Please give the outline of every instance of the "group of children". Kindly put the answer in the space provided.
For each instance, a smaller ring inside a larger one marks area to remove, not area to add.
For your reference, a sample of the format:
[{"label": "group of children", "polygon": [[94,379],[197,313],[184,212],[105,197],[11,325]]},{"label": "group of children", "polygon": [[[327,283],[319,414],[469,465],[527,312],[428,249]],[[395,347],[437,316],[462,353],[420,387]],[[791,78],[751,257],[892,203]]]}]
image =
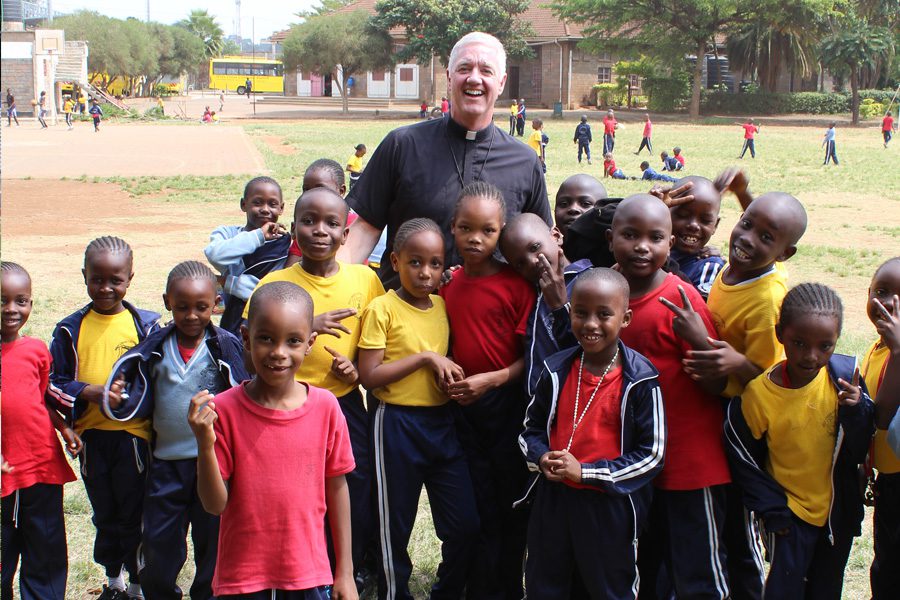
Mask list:
[{"label": "group of children", "polygon": [[[872,567],[873,598],[888,598],[898,589],[900,466],[896,411],[900,387],[900,257],[887,260],[873,275],[867,310],[879,337],[857,369],[852,358],[834,354],[844,315],[839,296],[822,284],[802,284],[788,291],[786,267],[807,225],[800,201],[779,191],[752,198],[744,172],[728,169],[715,182],[696,176],[679,179],[667,190],[610,200],[600,182],[584,173],[565,179],[556,196],[553,229],[532,213],[509,218],[501,192],[479,180],[461,190],[450,228],[462,268],[447,269],[443,231],[430,219],[412,219],[397,229],[390,258],[401,288],[386,291],[371,268],[337,261],[350,218],[341,166],[322,159],[307,169],[288,229],[279,222],[285,207],[279,183],[263,176],[249,181],[239,204],[247,222],[215,230],[204,253],[219,273],[194,260],[173,267],[162,295],[171,323],[124,300],[135,271],[131,248],[118,237],[97,237],[85,250],[83,275],[90,302],[58,323],[50,346],[20,334],[32,308],[31,280],[22,265],[2,262],[3,422],[3,596],[10,597],[18,559],[22,600],[64,598],[67,563],[61,486],[75,479],[55,434],[59,430],[70,453],[78,456],[96,527],[94,557],[108,575],[101,600],[181,598],[176,578],[186,559],[190,524],[196,567],[190,598],[294,599],[356,598],[369,565],[376,564],[379,598],[411,598],[409,541],[424,486],[442,548],[433,598],[630,598],[641,597],[838,598],[853,536],[859,535],[864,503],[857,476],[874,437],[875,561]],[[721,194],[734,192],[744,210],[730,236],[727,262],[707,245],[719,223]],[[757,539],[764,541],[772,564],[764,588]],[[211,322],[219,286],[227,296],[220,328]]]},{"label": "group of children", "polygon": [[[666,150],[659,153],[662,164],[661,172],[658,172],[650,166],[648,161],[641,162],[640,169],[642,173],[641,177],[631,176],[632,180],[662,181],[671,183],[676,181],[676,178],[666,174],[666,172],[672,172],[681,171],[685,168],[686,160],[680,147],[674,147],[672,157]],[[629,179],[617,165],[612,152],[608,152],[604,154],[603,176],[615,179]]]}]

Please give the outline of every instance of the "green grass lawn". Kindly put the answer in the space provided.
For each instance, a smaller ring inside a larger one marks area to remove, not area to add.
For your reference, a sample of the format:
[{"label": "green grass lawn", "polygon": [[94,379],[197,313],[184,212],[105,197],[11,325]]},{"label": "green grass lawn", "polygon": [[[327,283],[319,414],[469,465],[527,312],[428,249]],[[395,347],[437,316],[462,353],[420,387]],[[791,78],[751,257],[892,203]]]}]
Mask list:
[{"label": "green grass lawn", "polygon": [[[686,173],[713,177],[725,167],[741,163],[749,175],[753,192],[786,191],[799,197],[807,207],[811,224],[797,254],[788,264],[790,282],[819,281],[835,287],[845,300],[845,328],[839,351],[860,355],[875,336],[864,310],[867,285],[876,266],[889,257],[900,253],[900,171],[897,156],[900,145],[884,150],[877,126],[838,130],[839,167],[823,167],[820,144],[824,128],[763,126],[757,141],[757,159],[735,160],[742,143],[742,130],[736,125],[656,124],[654,139],[655,157],[633,156],[642,135],[638,116],[624,116],[626,128],[617,134],[616,162],[626,175],[639,175],[638,163],[645,159],[658,169],[658,151],[680,145],[687,160]],[[245,181],[257,172],[220,177],[150,177],[99,179],[83,178],[89,183],[116,183],[132,196],[138,207],[189,225],[189,236],[162,245],[152,228],[127,238],[136,247],[138,275],[129,291],[129,299],[144,307],[162,311],[161,295],[165,274],[178,261],[197,257],[214,225],[242,221],[237,205]],[[262,122],[245,125],[272,175],[282,183],[289,212],[299,191],[304,168],[316,158],[327,157],[344,164],[356,144],[365,143],[372,152],[386,132],[406,122],[313,120],[286,123]],[[63,254],[34,250],[33,241],[3,236],[5,256],[20,256],[26,267],[54,274],[52,281],[39,281],[43,297],[38,297],[26,332],[48,340],[54,323],[86,301],[77,267],[88,237],[68,236]],[[80,481],[67,486],[65,504],[70,554],[69,600],[90,598],[103,581],[101,569],[91,561],[93,534],[90,509]],[[547,120],[545,130],[549,136],[547,185],[552,205],[556,190],[565,177],[580,171],[599,176],[602,167],[601,142],[594,142],[594,165],[576,163],[576,146],[571,142],[576,120]],[[415,597],[426,597],[440,555],[427,510],[421,510],[410,549],[415,565],[412,584]],[[869,513],[848,565],[845,598],[868,598],[868,568],[871,561],[871,517]],[[722,220],[713,242],[722,249],[739,213],[733,197],[723,202]],[[604,180],[611,197],[647,191],[646,182]],[[182,575],[182,586],[188,589],[192,568],[188,565]],[[597,138],[599,113],[591,114]]]}]

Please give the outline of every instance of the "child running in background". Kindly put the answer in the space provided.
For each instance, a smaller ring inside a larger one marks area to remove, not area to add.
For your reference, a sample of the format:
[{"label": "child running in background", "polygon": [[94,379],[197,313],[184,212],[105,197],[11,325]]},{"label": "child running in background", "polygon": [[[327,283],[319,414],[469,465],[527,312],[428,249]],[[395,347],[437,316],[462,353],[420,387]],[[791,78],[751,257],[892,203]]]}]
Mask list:
[{"label": "child running in background", "polygon": [[[256,374],[251,380],[215,396],[205,389],[192,396],[188,420],[198,444],[198,493],[206,511],[221,518],[213,591],[218,599],[265,600],[276,598],[288,600],[357,600],[351,556],[350,504],[345,475],[355,468],[346,424],[333,393],[294,379],[317,335],[312,329],[313,303],[309,295],[293,283],[281,281],[262,285],[249,301],[247,326],[242,329],[244,344]],[[336,564],[332,578],[325,536],[326,514],[334,545]]]},{"label": "child running in background", "polygon": [[195,570],[189,597],[205,600],[211,599],[220,520],[205,511],[197,494],[197,444],[186,419],[191,397],[201,389],[217,395],[249,378],[244,365],[241,342],[230,333],[211,324],[212,309],[217,303],[217,277],[204,263],[187,261],[175,266],[169,273],[163,298],[166,308],[172,312],[173,323],[151,334],[117,361],[109,377],[103,407],[105,416],[123,423],[135,418],[151,419],[154,434],[153,459],[149,465],[142,526],[142,554],[145,563],[140,576],[144,595],[154,599],[180,599],[183,593],[176,581],[187,557],[186,535],[190,524]]},{"label": "child running in background", "polygon": [[[451,330],[451,354],[465,373],[465,379],[452,383],[448,389],[448,397],[459,404],[457,427],[475,489],[482,531],[466,590],[475,597],[521,598],[527,511],[511,509],[527,484],[528,472],[517,444],[527,401],[521,382],[523,371],[523,343],[528,318],[536,299],[535,289],[509,266],[493,257],[505,219],[506,206],[500,191],[489,183],[476,181],[467,185],[461,192],[451,224],[456,249],[462,257],[463,267],[454,271],[450,282],[441,288],[440,293],[445,302]],[[486,314],[492,325],[484,327]]]},{"label": "child running in background", "polygon": [[336,254],[348,236],[348,206],[342,197],[327,187],[315,187],[299,196],[295,206],[293,220],[293,235],[303,253],[299,263],[288,268],[270,273],[261,280],[257,289],[273,281],[288,281],[301,287],[311,296],[317,314],[312,325],[317,341],[295,375],[298,380],[326,390],[335,395],[346,420],[356,467],[346,475],[351,504],[352,557],[355,575],[364,581],[362,572],[366,549],[373,540],[375,518],[371,496],[372,484],[369,454],[369,421],[365,403],[359,389],[359,377],[356,365],[361,328],[360,315],[374,299],[384,294],[384,289],[374,270],[364,265],[343,263],[336,260]]},{"label": "child running in background", "polygon": [[787,359],[772,366],[746,386],[741,396],[730,402],[724,431],[733,474],[742,491],[745,505],[762,518],[771,564],[765,587],[764,599],[801,598],[839,600],[853,537],[858,536],[864,512],[857,468],[865,459],[873,431],[873,407],[853,357],[833,354],[841,331],[843,306],[835,291],[821,284],[804,283],[792,289],[784,298],[777,327],[778,339],[783,343]]},{"label": "child running in background", "polygon": [[413,568],[407,550],[423,484],[427,490],[437,534],[441,541],[441,562],[431,594],[434,598],[460,598],[465,587],[480,529],[475,496],[464,452],[455,429],[453,410],[445,397],[450,384],[464,379],[462,368],[447,357],[450,333],[444,300],[433,294],[443,271],[445,248],[440,228],[432,220],[419,218],[402,223],[395,236],[391,262],[400,279],[401,287],[371,301],[363,313],[359,349],[359,379],[367,389],[372,428],[372,440],[383,569],[379,576],[379,598],[411,598],[408,583]]},{"label": "child running in background", "polygon": [[73,128],[72,114],[74,109],[75,103],[71,96],[67,96],[64,102],[63,107],[63,111],[65,118],[66,125],[68,130],[72,130]]},{"label": "child running in background", "polygon": [[883,263],[875,272],[868,291],[867,313],[880,338],[866,351],[861,368],[861,374],[869,391],[875,402],[876,426],[872,457],[877,474],[874,484],[875,505],[873,526],[874,556],[870,574],[872,600],[886,600],[892,597],[900,587],[900,572],[896,567],[900,562],[900,458],[887,444],[887,430],[900,398],[900,257],[894,257]]},{"label": "child running in background", "polygon": [[564,236],[566,235],[569,225],[599,202],[609,197],[605,188],[595,177],[585,174],[577,174],[569,177],[562,183],[558,189],[555,202],[554,215],[555,228]]},{"label": "child running in background", "polygon": [[628,284],[621,275],[603,267],[585,271],[575,280],[571,299],[572,329],[579,345],[548,357],[536,393],[528,407],[520,445],[532,471],[539,472],[529,524],[526,587],[529,600],[553,600],[576,597],[583,585],[594,598],[636,598],[639,579],[636,567],[638,536],[646,521],[652,492],[649,483],[662,467],[666,446],[666,428],[662,398],[655,368],[649,360],[619,341],[619,333],[631,323]]},{"label": "child running in background", "polygon": [[610,177],[616,179],[627,179],[623,172],[616,165],[612,152],[608,152],[604,154],[604,177]]},{"label": "child running in background", "polygon": [[720,256],[710,254],[707,250],[707,246],[720,221],[721,194],[710,180],[699,176],[688,176],[676,181],[673,187],[678,188],[692,181],[692,186],[689,192],[693,197],[691,201],[671,208],[673,243],[671,257],[678,263],[679,269],[691,282],[705,301],[718,274],[725,264],[725,260]]},{"label": "child running in background", "polygon": [[645,114],[644,125],[642,136],[642,140],[637,151],[636,150],[635,155],[639,155],[642,149],[647,148],[648,152],[652,154],[652,144],[651,140],[652,132],[652,123],[649,114]]},{"label": "child running in background", "polygon": [[643,161],[640,165],[640,169],[642,172],[641,180],[653,181],[676,182],[675,178],[665,174],[655,171],[650,165],[648,161]]},{"label": "child running in background", "polygon": [[361,176],[363,169],[362,157],[366,154],[367,150],[366,146],[363,144],[358,144],[355,148],[355,152],[347,160],[346,169],[349,173],[349,188],[352,189],[352,188]]},{"label": "child running in background", "polygon": [[[667,434],[664,466],[654,481],[654,491],[647,530],[641,535],[639,564],[643,594],[651,598],[666,597],[671,590],[679,598],[728,598],[730,594],[726,569],[726,555],[723,536],[727,484],[731,481],[722,438],[723,409],[717,395],[724,386],[725,376],[695,382],[681,367],[690,350],[704,350],[712,347],[709,340],[717,338],[711,315],[699,293],[676,276],[663,270],[673,241],[670,209],[659,199],[648,194],[638,194],[625,198],[616,209],[611,229],[607,235],[621,273],[627,280],[630,292],[629,306],[633,314],[631,325],[620,333],[622,342],[650,360],[659,372],[658,379],[666,415]],[[657,589],[663,564],[670,589]]]},{"label": "child running in background", "polygon": [[661,151],[660,158],[663,164],[662,170],[672,172],[682,170],[683,164],[675,158],[670,156],[667,151]]},{"label": "child running in background", "polygon": [[[81,474],[93,511],[93,522],[97,530],[94,547],[94,560],[104,567],[108,579],[99,600],[123,600],[141,595],[137,556],[141,538],[141,519],[148,462],[148,444],[151,434],[149,420],[135,419],[122,423],[108,419],[101,410],[105,385],[117,359],[158,328],[159,314],[139,309],[123,300],[134,276],[132,248],[118,237],[104,236],[91,241],[85,250],[83,276],[91,302],[58,323],[54,331],[50,347],[53,363],[50,377],[49,396],[84,441],[84,451],[80,454]],[[124,574],[127,569],[130,582],[127,595]]]},{"label": "child running in background", "polygon": [[830,124],[823,137],[822,145],[825,149],[825,156],[823,165],[827,165],[832,160],[835,166],[839,165],[839,161],[836,152],[836,140],[835,142],[836,133],[835,129],[836,123],[832,121]]},{"label": "child running in background", "polygon": [[2,338],[2,388],[6,393],[0,408],[2,424],[2,542],[2,597],[12,599],[15,572],[20,560],[19,593],[20,600],[62,600],[65,596],[68,560],[66,532],[63,510],[63,485],[76,479],[62,451],[56,431],[61,433],[71,454],[76,455],[82,451],[82,441],[53,408],[48,407],[45,402],[51,364],[51,357],[44,341],[19,334],[27,322],[33,307],[31,279],[26,270],[17,263],[3,261],[0,267],[0,283],[2,299],[0,334]]},{"label": "child running in background", "polygon": [[[787,193],[771,192],[752,200],[746,187],[746,179],[740,171],[730,170],[717,180],[736,193],[745,210],[732,231],[729,242],[729,263],[720,273],[709,292],[708,304],[721,340],[712,340],[713,350],[692,350],[684,365],[688,373],[704,379],[728,376],[728,383],[722,395],[726,400],[739,395],[747,383],[783,358],[783,347],[776,333],[776,323],[781,303],[787,291],[785,269],[777,264],[793,257],[807,224],[806,212],[798,200]],[[738,488],[733,485],[729,491],[726,524],[729,581],[734,594],[744,598],[762,597],[764,570],[758,546],[755,519],[744,509]]]},{"label": "child running in background", "polygon": [[102,109],[96,99],[91,101],[91,106],[88,112],[92,116],[94,129],[95,132],[99,132],[101,120],[103,115]]},{"label": "child running in background", "polygon": [[210,234],[210,242],[203,251],[207,259],[220,273],[218,280],[225,294],[225,309],[220,322],[221,327],[235,335],[239,335],[242,317],[247,299],[262,277],[283,267],[286,261],[291,240],[286,229],[278,221],[284,210],[281,186],[271,177],[260,176],[252,179],[246,184],[240,202],[241,211],[247,215],[245,225],[224,225],[217,228]]},{"label": "child running in background", "polygon": [[571,332],[568,304],[572,285],[577,275],[592,266],[590,260],[582,260],[572,263],[566,258],[561,248],[562,238],[557,228],[550,229],[536,214],[523,213],[510,220],[502,230],[499,242],[501,253],[511,267],[522,277],[538,290],[536,302],[529,316],[525,338],[524,373],[525,388],[528,396],[533,396],[543,367],[543,361],[556,352],[574,346],[577,342]]}]

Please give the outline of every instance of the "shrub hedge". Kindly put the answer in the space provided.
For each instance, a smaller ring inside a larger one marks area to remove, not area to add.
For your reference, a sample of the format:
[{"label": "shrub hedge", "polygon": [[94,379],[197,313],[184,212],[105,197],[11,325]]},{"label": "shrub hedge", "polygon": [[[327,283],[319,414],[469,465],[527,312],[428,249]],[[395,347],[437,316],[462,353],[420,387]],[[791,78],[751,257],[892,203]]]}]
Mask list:
[{"label": "shrub hedge", "polygon": [[[842,92],[824,93],[815,92],[775,93],[758,92],[733,94],[721,91],[704,90],[701,99],[701,111],[707,113],[742,114],[785,114],[794,113],[817,114],[831,114],[848,113],[850,109],[850,94]],[[865,100],[872,100],[866,105],[879,104],[886,107],[895,92],[889,90],[860,90],[861,106]],[[867,109],[863,117],[876,116],[874,109]]]}]

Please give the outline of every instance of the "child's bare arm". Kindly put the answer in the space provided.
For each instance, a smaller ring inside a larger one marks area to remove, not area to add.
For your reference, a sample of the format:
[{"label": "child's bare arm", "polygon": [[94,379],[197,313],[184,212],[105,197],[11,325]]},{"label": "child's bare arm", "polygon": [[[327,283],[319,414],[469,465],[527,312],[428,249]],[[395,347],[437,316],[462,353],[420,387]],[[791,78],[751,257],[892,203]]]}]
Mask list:
[{"label": "child's bare arm", "polygon": [[746,174],[742,169],[735,167],[730,167],[725,169],[722,173],[718,175],[714,182],[714,186],[722,194],[727,191],[734,193],[743,211],[747,209],[752,201],[752,195],[749,190],[749,180]]},{"label": "child's bare arm", "polygon": [[359,379],[359,372],[354,363],[347,357],[326,345],[324,349],[334,357],[331,366],[331,373],[335,375],[338,379],[350,385],[354,385],[358,383]]},{"label": "child's bare arm", "polygon": [[334,546],[335,560],[334,584],[332,594],[333,600],[356,600],[358,596],[353,574],[351,547],[350,498],[345,476],[341,476],[326,478],[325,493],[327,512]]},{"label": "child's bare arm", "polygon": [[692,350],[688,352],[688,357],[683,362],[685,370],[688,374],[700,381],[722,377],[733,376],[744,385],[748,383],[762,373],[765,369],[750,361],[747,357],[736,350],[726,341],[707,338],[712,349],[706,350]]},{"label": "child's bare arm", "polygon": [[875,422],[878,429],[887,430],[900,404],[900,298],[896,294],[891,300],[890,306],[886,306],[877,299],[874,300],[879,312],[879,317],[876,321],[876,330],[879,334],[883,343],[890,349],[890,355],[881,384],[875,397]]},{"label": "child's bare arm", "polygon": [[359,351],[358,361],[359,379],[363,386],[369,389],[381,387],[399,381],[420,368],[427,367],[431,369],[441,384],[445,388],[453,382],[464,378],[464,373],[458,365],[445,356],[430,351],[413,354],[392,362],[384,363],[384,349],[361,349]]},{"label": "child's bare arm", "polygon": [[463,405],[467,405],[473,402],[489,391],[504,385],[521,379],[524,369],[524,356],[505,368],[469,376],[462,380],[452,383],[448,389],[448,397],[453,400]]},{"label": "child's bare arm", "polygon": [[192,397],[188,416],[189,424],[197,440],[198,448],[197,470],[198,474],[198,494],[205,510],[214,515],[220,515],[225,509],[228,499],[228,491],[220,472],[215,451],[216,434],[213,429],[213,424],[218,417],[215,410],[214,396],[205,389]]},{"label": "child's bare arm", "polygon": [[66,448],[73,457],[79,454],[83,448],[83,443],[80,437],[75,432],[66,422],[57,411],[47,405],[47,408],[50,420],[56,430],[60,432],[66,444]]}]

